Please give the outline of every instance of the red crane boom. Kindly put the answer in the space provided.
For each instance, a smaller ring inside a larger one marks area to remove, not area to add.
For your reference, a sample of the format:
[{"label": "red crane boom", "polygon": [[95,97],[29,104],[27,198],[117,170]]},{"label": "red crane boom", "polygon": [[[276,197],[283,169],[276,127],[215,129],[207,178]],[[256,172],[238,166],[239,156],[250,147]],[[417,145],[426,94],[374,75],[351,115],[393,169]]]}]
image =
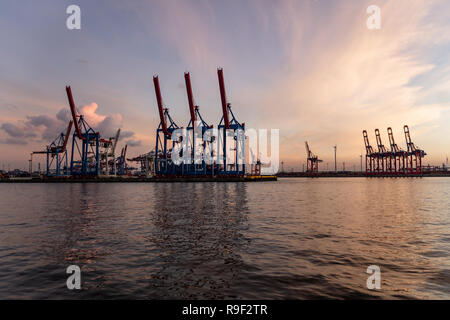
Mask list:
[{"label": "red crane boom", "polygon": [[223,70],[224,69],[220,68],[217,70],[218,74],[219,87],[220,89],[221,99],[223,115],[224,123],[226,129],[230,129],[230,124],[228,112],[228,105],[226,97],[226,93],[223,74]]},{"label": "red crane boom", "polygon": [[70,135],[73,123],[72,119],[69,123],[64,139],[64,142],[62,147],[62,151],[63,153],[66,149],[67,143],[68,143],[69,135]]},{"label": "red crane boom", "polygon": [[194,127],[196,119],[195,108],[193,96],[192,89],[189,72],[186,72],[184,75],[185,78],[186,88],[188,99],[192,127]]},{"label": "red crane boom", "polygon": [[163,132],[166,136],[170,137],[171,135],[169,131],[167,130],[167,126],[164,114],[163,103],[160,88],[158,76],[154,76],[153,79],[157,101],[160,120]]},{"label": "red crane boom", "polygon": [[75,130],[79,139],[84,139],[84,138],[81,133],[81,131],[78,124],[76,108],[74,102],[70,86],[66,86],[66,90],[68,98],[72,116],[74,124],[75,124]]}]

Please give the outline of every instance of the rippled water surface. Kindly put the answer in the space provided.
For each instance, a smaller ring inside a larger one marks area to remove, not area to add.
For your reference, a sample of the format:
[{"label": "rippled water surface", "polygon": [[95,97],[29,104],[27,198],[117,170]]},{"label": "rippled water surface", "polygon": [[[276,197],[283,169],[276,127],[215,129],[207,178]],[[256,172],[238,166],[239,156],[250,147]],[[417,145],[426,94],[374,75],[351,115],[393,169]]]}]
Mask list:
[{"label": "rippled water surface", "polygon": [[[25,298],[51,299],[70,298],[195,299],[225,299],[390,298],[450,299],[450,178],[377,179],[354,178],[342,179],[307,179],[285,178],[275,182],[251,183],[133,183],[87,184],[0,184],[0,299]],[[82,290],[71,291],[66,288],[66,268],[73,264],[80,266],[82,274]],[[374,264],[381,268],[381,291],[371,291],[366,288],[367,267]]]}]

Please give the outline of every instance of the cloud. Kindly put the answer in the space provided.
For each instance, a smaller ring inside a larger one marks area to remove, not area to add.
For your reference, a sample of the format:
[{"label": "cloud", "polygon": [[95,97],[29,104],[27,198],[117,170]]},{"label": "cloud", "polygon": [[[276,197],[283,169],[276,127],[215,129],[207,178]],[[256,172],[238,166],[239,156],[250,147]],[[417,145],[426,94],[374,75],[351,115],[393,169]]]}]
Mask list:
[{"label": "cloud", "polygon": [[[0,129],[6,133],[6,138],[0,139],[0,143],[11,145],[26,145],[30,142],[35,142],[48,144],[56,138],[61,132],[65,132],[69,121],[73,118],[67,108],[62,108],[53,116],[45,115],[27,116],[25,120],[20,120],[16,123],[6,122],[0,125]],[[98,104],[94,102],[89,104],[81,106],[79,112],[93,129],[101,134],[102,138],[109,138],[115,136],[119,128],[123,127],[123,118],[121,114],[104,115],[98,113]],[[135,132],[128,130],[123,130],[120,136],[120,140],[132,147],[141,146],[143,142],[137,138]]]},{"label": "cloud", "polygon": [[79,111],[84,117],[90,126],[94,128],[94,130],[100,132],[103,137],[110,137],[115,136],[117,130],[123,126],[123,119],[122,115],[118,114],[108,115],[104,115],[97,113],[98,104],[94,102],[87,105],[82,106]]},{"label": "cloud", "polygon": [[142,145],[142,141],[140,140],[127,140],[126,143],[128,146],[133,147],[141,146]]},{"label": "cloud", "polygon": [[[357,159],[363,146],[361,130],[367,129],[374,144],[373,129],[378,128],[383,132],[383,138],[387,141],[386,128],[391,126],[400,133],[405,123],[414,129],[415,137],[440,123],[443,112],[449,108],[450,102],[434,103],[426,99],[435,83],[421,83],[414,80],[436,71],[436,66],[427,54],[439,38],[441,45],[450,41],[438,35],[448,32],[448,28],[434,24],[429,17],[437,18],[442,15],[434,9],[437,1],[399,1],[385,2],[382,8],[382,29],[377,31],[369,30],[365,27],[367,5],[362,1],[360,6],[341,1],[333,2],[326,11],[319,2],[313,5],[302,2],[285,2],[275,10],[272,25],[281,40],[280,52],[284,57],[282,66],[271,73],[273,82],[268,81],[259,86],[248,86],[243,94],[246,105],[257,105],[259,114],[258,121],[262,126],[282,128],[282,156],[291,159],[305,158],[304,154],[298,152],[305,140],[312,140],[312,146],[318,153],[332,158],[332,146],[336,143],[341,146],[340,157]],[[447,84],[440,92],[450,88]]]},{"label": "cloud", "polygon": [[36,137],[36,133],[32,131],[31,127],[25,124],[26,125],[18,125],[11,123],[3,123],[0,127],[0,129],[4,130],[11,138],[25,138]]},{"label": "cloud", "polygon": [[65,108],[63,109],[62,109],[56,114],[56,118],[61,121],[65,122],[69,122],[71,120],[71,116],[70,111]]},{"label": "cloud", "polygon": [[10,145],[27,145],[28,143],[28,141],[24,139],[16,138],[7,138],[5,139],[0,139],[0,143]]},{"label": "cloud", "polygon": [[124,139],[133,137],[136,134],[132,131],[122,131],[120,135],[121,138]]}]

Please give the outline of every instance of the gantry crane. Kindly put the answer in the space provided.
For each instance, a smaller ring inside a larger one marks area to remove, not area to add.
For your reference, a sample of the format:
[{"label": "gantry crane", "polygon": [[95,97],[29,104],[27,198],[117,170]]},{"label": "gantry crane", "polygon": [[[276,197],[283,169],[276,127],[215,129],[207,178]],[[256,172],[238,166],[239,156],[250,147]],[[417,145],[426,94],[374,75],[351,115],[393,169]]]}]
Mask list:
[{"label": "gantry crane", "polygon": [[366,130],[363,130],[363,136],[365,145],[366,153],[365,157],[366,161],[365,166],[366,170],[366,174],[371,175],[375,173],[376,172],[375,167],[375,163],[377,158],[377,154],[373,149],[373,148],[370,144],[367,132]]},{"label": "gantry crane", "polygon": [[136,162],[140,163],[140,174],[141,176],[150,177],[154,176],[154,170],[155,166],[154,165],[155,155],[155,151],[153,150],[148,153],[144,154],[138,156],[127,160],[132,162]]},{"label": "gantry crane", "polygon": [[379,129],[375,129],[375,133],[377,144],[378,149],[377,160],[377,167],[376,171],[381,174],[391,173],[392,164],[392,161],[391,154],[382,143],[381,137]]},{"label": "gantry crane", "polygon": [[392,158],[394,163],[393,172],[397,174],[405,174],[406,172],[407,166],[408,152],[405,151],[400,148],[395,142],[394,136],[393,135],[393,131],[391,127],[390,126],[387,130],[390,144],[391,158]]},{"label": "gantry crane", "polygon": [[46,154],[46,176],[68,176],[68,168],[67,145],[69,136],[73,125],[73,121],[69,121],[69,124],[67,128],[65,133],[61,133],[51,144],[47,146],[45,151],[36,151],[31,153],[30,167],[32,168],[32,156],[35,154]]},{"label": "gantry crane", "polygon": [[117,170],[119,175],[126,175],[127,173],[127,164],[126,160],[127,146],[126,144],[122,149],[121,151],[121,155],[116,159],[117,165]]},{"label": "gantry crane", "polygon": [[[115,160],[115,152],[116,148],[120,135],[121,130],[120,127],[117,131],[115,136],[110,138],[107,142],[101,143],[103,149],[100,153],[101,159],[101,165],[102,173],[108,176],[112,173],[113,175],[117,175],[117,168]],[[113,167],[111,171],[110,165]]]},{"label": "gantry crane", "polygon": [[175,148],[177,143],[182,143],[182,141],[172,141],[172,146],[167,146],[171,141],[171,136],[174,130],[179,129],[178,125],[173,120],[169,114],[168,108],[164,108],[163,103],[159,82],[158,76],[154,76],[153,79],[157,101],[160,123],[156,131],[155,160],[155,171],[156,175],[172,175],[179,174],[181,170],[181,166],[174,164],[172,160],[172,153],[173,149],[180,150],[180,148]]},{"label": "gantry crane", "polygon": [[[223,69],[219,67],[217,71],[218,75],[219,86],[221,98],[222,112],[222,118],[218,126],[219,134],[218,144],[222,139],[222,154],[218,153],[218,174],[235,175],[245,175],[245,123],[239,123],[232,112],[231,104],[227,102],[226,92],[223,73]],[[227,147],[227,137],[233,137],[233,147],[228,150]],[[230,155],[226,153],[230,150],[235,151]],[[227,163],[229,159],[231,163]],[[223,162],[223,166],[219,164]]]},{"label": "gantry crane", "polygon": [[412,142],[410,135],[409,127],[405,124],[404,129],[404,130],[407,148],[408,154],[408,162],[407,169],[408,173],[415,174],[422,174],[422,158],[426,155],[425,151],[421,149]]},{"label": "gantry crane", "polygon": [[319,174],[318,165],[318,164],[323,161],[319,159],[318,156],[314,155],[311,151],[309,147],[308,142],[305,141],[305,145],[307,156],[307,173],[312,176],[316,176]]},{"label": "gantry crane", "polygon": [[190,77],[190,73],[186,72],[184,75],[190,114],[190,120],[187,126],[187,140],[184,146],[187,149],[182,151],[185,157],[185,162],[183,165],[183,174],[194,175],[214,175],[214,165],[212,164],[208,165],[205,160],[206,152],[210,153],[211,160],[213,156],[213,149],[211,145],[214,141],[214,137],[209,137],[207,142],[203,139],[205,132],[209,129],[214,127],[207,124],[202,117],[199,111],[199,106],[195,105],[192,91],[192,87]]},{"label": "gantry crane", "polygon": [[99,176],[100,172],[100,143],[111,143],[109,140],[101,139],[99,132],[94,131],[86,121],[83,115],[78,115],[75,105],[70,86],[66,86],[66,91],[68,98],[73,121],[75,129],[72,141],[72,148],[70,170],[70,175],[85,176]]}]

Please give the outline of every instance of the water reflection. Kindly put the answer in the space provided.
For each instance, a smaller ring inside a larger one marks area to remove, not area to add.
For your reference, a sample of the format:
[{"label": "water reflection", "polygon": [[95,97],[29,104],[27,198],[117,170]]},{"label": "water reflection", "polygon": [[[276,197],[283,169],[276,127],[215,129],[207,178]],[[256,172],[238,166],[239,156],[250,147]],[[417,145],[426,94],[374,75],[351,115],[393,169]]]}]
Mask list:
[{"label": "water reflection", "polygon": [[[0,216],[0,298],[114,298],[147,299],[189,298],[290,299],[317,298],[450,298],[449,228],[450,224],[450,184],[448,179],[299,179],[291,178],[272,183],[229,183],[89,184],[39,184],[0,185],[2,212]],[[71,292],[65,287],[66,269],[69,264],[80,265],[82,272],[82,292]],[[382,273],[382,291],[369,291],[366,287],[366,267],[372,264],[380,265]]]},{"label": "water reflection", "polygon": [[180,184],[159,184],[157,190],[158,196],[154,204],[152,219],[155,229],[154,233],[150,235],[148,240],[157,245],[160,257],[164,262],[149,282],[149,298],[201,298],[210,299],[227,297],[227,292],[240,270],[241,265],[240,252],[246,242],[242,234],[247,222],[246,185],[237,183],[215,183],[201,184],[184,183]]}]

